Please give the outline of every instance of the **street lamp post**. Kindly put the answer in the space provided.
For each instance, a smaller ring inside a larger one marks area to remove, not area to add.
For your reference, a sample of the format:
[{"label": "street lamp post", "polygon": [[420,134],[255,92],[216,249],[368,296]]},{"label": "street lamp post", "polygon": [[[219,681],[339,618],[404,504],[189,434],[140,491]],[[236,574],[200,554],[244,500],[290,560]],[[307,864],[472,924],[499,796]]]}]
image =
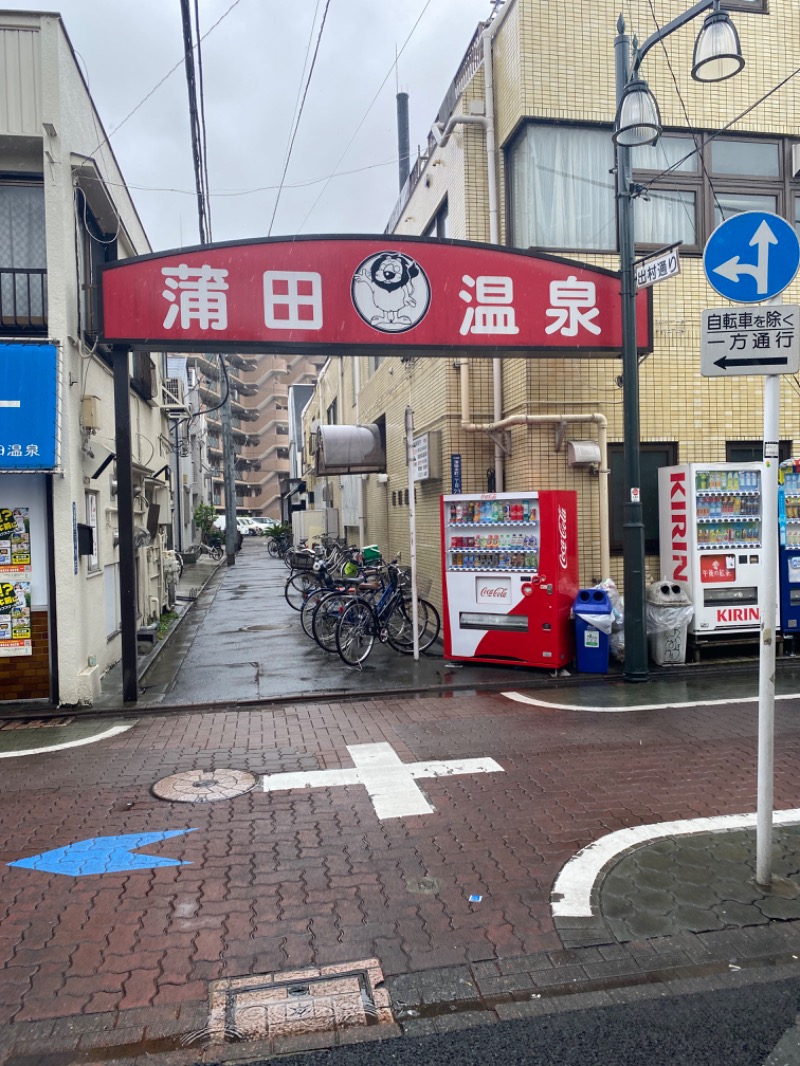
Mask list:
[{"label": "street lamp post", "polygon": [[645,540],[640,488],[640,437],[638,357],[636,331],[635,251],[633,199],[637,192],[632,185],[630,148],[655,144],[662,131],[659,107],[639,73],[640,64],[651,48],[685,24],[711,9],[696,40],[691,77],[699,81],[720,81],[736,75],[744,65],[737,33],[727,14],[719,10],[719,0],[702,0],[653,34],[640,47],[635,44],[632,52],[622,15],[618,20],[615,47],[616,114],[613,138],[616,148],[616,183],[622,326],[623,428],[624,485],[623,570],[625,603],[624,626],[625,649],[624,678],[631,683],[648,680],[648,660],[645,618]]}]

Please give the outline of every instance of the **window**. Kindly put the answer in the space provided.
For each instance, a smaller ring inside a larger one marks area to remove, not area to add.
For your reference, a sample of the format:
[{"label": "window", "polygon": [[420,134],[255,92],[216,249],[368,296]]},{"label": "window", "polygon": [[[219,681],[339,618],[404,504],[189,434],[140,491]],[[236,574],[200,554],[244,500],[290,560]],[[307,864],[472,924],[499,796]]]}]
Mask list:
[{"label": "window", "polygon": [[439,208],[429,224],[423,232],[422,236],[436,238],[447,238],[449,234],[448,231],[448,202],[446,197],[442,204]]},{"label": "window", "polygon": [[724,10],[737,11],[737,10],[764,13],[768,12],[767,0],[722,0],[721,7]]},{"label": "window", "polygon": [[328,407],[326,414],[326,423],[329,425],[335,425],[338,423],[337,410],[337,401],[335,398]]},{"label": "window", "polygon": [[509,152],[511,244],[518,247],[537,247],[561,250],[614,250],[616,246],[614,179],[611,172],[614,165],[614,153],[609,129],[528,123],[516,138]]},{"label": "window", "polygon": [[385,359],[385,357],[380,355],[371,355],[367,357],[368,370],[370,375],[374,374]]},{"label": "window", "polygon": [[[761,462],[763,458],[763,442],[759,440],[751,441],[726,441],[726,462],[732,463],[755,462]],[[782,462],[792,457],[792,440],[781,440],[779,444],[779,461]]]},{"label": "window", "polygon": [[99,331],[99,309],[100,265],[117,260],[117,238],[115,233],[105,233],[91,209],[83,191],[79,188],[76,192],[76,202],[79,221],[79,259],[80,283],[84,296],[84,301],[81,310],[81,326],[85,335],[91,343],[95,340]]},{"label": "window", "polygon": [[0,330],[17,333],[21,331],[47,332],[47,268],[45,230],[44,192],[42,183],[0,183]]},{"label": "window", "polygon": [[796,196],[785,202],[785,172],[789,170],[790,141],[739,137],[721,137],[697,133],[696,141],[686,135],[664,134],[655,145],[634,149],[631,154],[634,182],[642,187],[642,194],[636,198],[634,213],[636,242],[640,245],[662,246],[683,240],[683,252],[700,252],[713,231],[721,222],[742,212],[755,210],[788,215],[794,220],[796,212]]},{"label": "window", "polygon": [[[682,242],[682,253],[700,254],[712,231],[724,220],[742,212],[756,210],[776,213],[793,221],[800,232],[800,173],[794,175],[791,162],[793,141],[789,138],[718,135],[701,132],[694,135],[678,132],[663,133],[656,144],[631,150],[632,178],[639,191],[634,201],[635,243],[644,250]],[[517,247],[532,247],[567,253],[578,251],[614,251],[617,246],[613,168],[614,154],[610,128],[571,126],[528,122],[514,140],[508,152],[509,243]],[[752,0],[740,0],[747,10],[760,9]]]},{"label": "window", "polygon": [[93,534],[94,553],[88,557],[88,572],[96,572],[100,570],[100,566],[98,554],[99,549],[97,513],[98,513],[98,492],[87,492],[85,496],[86,508],[86,524],[92,528]]},{"label": "window", "polygon": [[[675,465],[678,461],[678,446],[676,442],[640,443],[640,486],[645,538],[645,551],[649,554],[658,554],[659,548],[658,470],[662,467]],[[610,479],[610,544],[612,553],[621,554],[623,549],[623,538],[625,487],[624,452],[622,443],[608,444]]]}]

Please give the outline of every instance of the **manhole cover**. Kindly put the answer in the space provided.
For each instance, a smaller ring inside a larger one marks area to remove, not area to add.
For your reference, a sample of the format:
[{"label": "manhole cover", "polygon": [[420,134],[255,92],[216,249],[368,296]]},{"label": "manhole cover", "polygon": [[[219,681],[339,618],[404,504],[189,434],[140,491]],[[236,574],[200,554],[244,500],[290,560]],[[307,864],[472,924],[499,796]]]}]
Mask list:
[{"label": "manhole cover", "polygon": [[199,770],[180,773],[163,779],[153,785],[152,791],[155,796],[164,800],[180,802],[208,802],[233,798],[246,793],[253,789],[256,783],[256,777],[248,772],[229,769],[217,769],[215,770]]},{"label": "manhole cover", "polygon": [[394,1024],[388,994],[383,986],[384,978],[377,959],[366,959],[353,962],[326,967],[219,980],[211,983],[209,1026],[205,1034],[212,1044],[242,1040],[305,1036],[311,1033],[330,1032],[332,1041],[335,1031],[351,1027]]}]

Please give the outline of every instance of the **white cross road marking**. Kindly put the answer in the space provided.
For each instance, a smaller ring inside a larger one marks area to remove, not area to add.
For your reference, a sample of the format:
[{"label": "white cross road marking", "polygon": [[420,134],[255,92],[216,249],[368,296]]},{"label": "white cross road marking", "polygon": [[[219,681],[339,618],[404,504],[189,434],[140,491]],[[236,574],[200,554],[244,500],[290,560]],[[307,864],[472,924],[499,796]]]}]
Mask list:
[{"label": "white cross road marking", "polygon": [[361,784],[366,787],[379,819],[400,818],[432,813],[434,809],[416,784],[415,779],[478,773],[504,772],[502,767],[491,758],[403,763],[388,742],[347,746],[347,750],[355,764],[353,768],[264,775],[263,785],[265,793],[307,787],[328,787]]},{"label": "white cross road marking", "polygon": [[17,400],[0,400],[0,408],[21,408],[21,401]]}]

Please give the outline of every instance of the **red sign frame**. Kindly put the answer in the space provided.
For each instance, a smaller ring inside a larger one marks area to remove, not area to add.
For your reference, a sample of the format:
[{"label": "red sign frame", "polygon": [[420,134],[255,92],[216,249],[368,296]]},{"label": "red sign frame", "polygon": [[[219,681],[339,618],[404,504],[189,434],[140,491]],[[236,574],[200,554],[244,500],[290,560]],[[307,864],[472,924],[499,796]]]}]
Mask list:
[{"label": "red sign frame", "polygon": [[[102,270],[101,341],[140,350],[334,353],[439,355],[456,349],[480,355],[526,355],[605,356],[618,354],[623,346],[619,273],[565,258],[473,242],[406,237],[352,236],[273,238],[216,244],[131,258],[105,265]],[[637,348],[641,353],[652,351],[652,297],[649,288],[637,294]]]}]

